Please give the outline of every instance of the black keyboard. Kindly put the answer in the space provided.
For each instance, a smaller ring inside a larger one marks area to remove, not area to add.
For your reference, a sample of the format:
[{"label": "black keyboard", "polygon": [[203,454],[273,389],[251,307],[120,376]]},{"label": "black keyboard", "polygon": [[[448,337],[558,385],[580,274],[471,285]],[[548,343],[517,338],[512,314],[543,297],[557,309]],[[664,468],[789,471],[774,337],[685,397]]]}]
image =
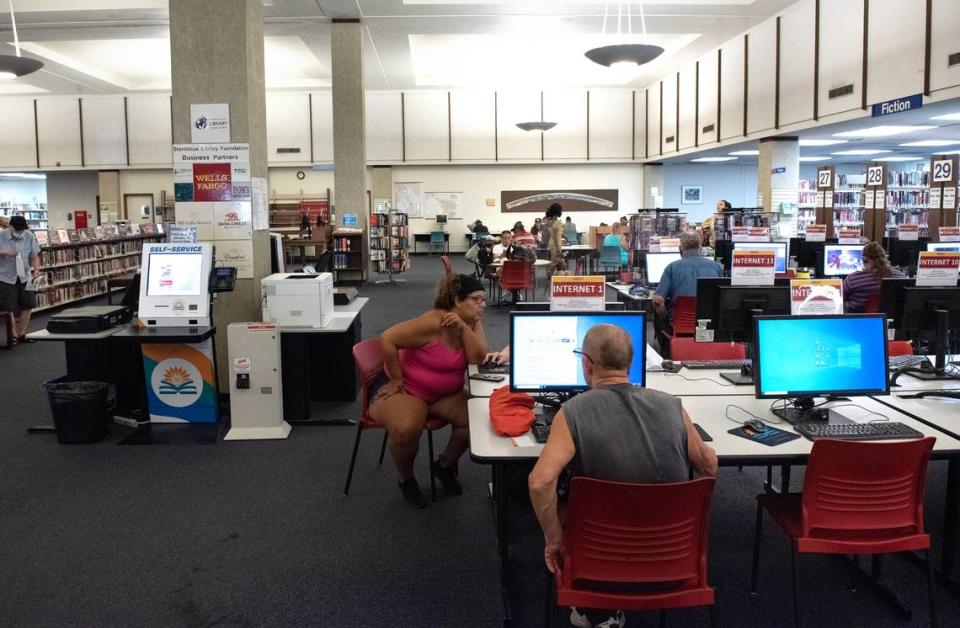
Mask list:
[{"label": "black keyboard", "polygon": [[692,369],[738,369],[744,366],[749,366],[753,363],[748,359],[722,359],[718,360],[683,360],[682,365],[687,368]]},{"label": "black keyboard", "polygon": [[932,369],[932,365],[930,362],[925,356],[911,355],[901,355],[897,356],[892,356],[888,358],[888,366],[889,370],[896,370],[900,368],[920,368],[924,366]]},{"label": "black keyboard", "polygon": [[546,443],[550,434],[551,426],[550,424],[540,423],[533,423],[531,430],[532,434],[537,443]]},{"label": "black keyboard", "polygon": [[902,423],[896,422],[858,423],[831,423],[807,422],[793,425],[796,431],[810,440],[827,439],[854,440],[874,440],[923,438],[922,433]]}]

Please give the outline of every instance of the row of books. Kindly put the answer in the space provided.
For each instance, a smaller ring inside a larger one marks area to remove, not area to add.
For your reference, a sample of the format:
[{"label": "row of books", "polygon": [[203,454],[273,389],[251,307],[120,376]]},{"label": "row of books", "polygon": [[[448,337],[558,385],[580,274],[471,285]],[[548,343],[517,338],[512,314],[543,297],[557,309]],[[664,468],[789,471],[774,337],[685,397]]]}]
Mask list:
[{"label": "row of books", "polygon": [[46,230],[40,229],[32,231],[41,246],[87,242],[93,240],[102,240],[136,236],[152,236],[164,234],[163,225],[150,223],[139,224],[132,223],[128,224],[108,224],[82,229],[56,229]]},{"label": "row of books", "polygon": [[53,286],[68,282],[100,277],[105,275],[120,274],[126,271],[136,270],[139,266],[139,259],[131,256],[99,261],[90,262],[66,267],[52,269],[45,271],[48,285]]},{"label": "row of books", "polygon": [[121,256],[128,256],[135,261],[142,249],[143,240],[120,241],[91,243],[87,245],[68,248],[46,249],[41,249],[41,267],[57,266],[79,262],[96,260]]},{"label": "row of books", "polygon": [[925,187],[929,186],[929,173],[918,170],[895,171],[887,170],[887,186],[910,186]]},{"label": "row of books", "polygon": [[42,291],[36,293],[38,304],[36,309],[42,309],[52,307],[67,302],[89,297],[106,294],[107,290],[106,278],[94,281],[84,282],[78,282],[65,286],[55,287]]},{"label": "row of books", "polygon": [[887,208],[926,208],[928,203],[928,191],[924,189],[916,190],[887,190],[885,202]]},{"label": "row of books", "polygon": [[409,248],[409,240],[405,237],[370,237],[370,244],[371,250],[394,248],[401,248],[405,249]]},{"label": "row of books", "polygon": [[354,240],[353,238],[345,237],[335,237],[333,240],[333,247],[336,252],[348,252],[355,249],[351,249],[352,242],[356,241],[356,246],[360,246],[362,244],[361,240]]},{"label": "row of books", "polygon": [[405,272],[410,269],[410,259],[396,259],[398,260],[386,261],[376,261],[374,265],[376,273],[391,273],[395,274]]},{"label": "row of books", "polygon": [[359,269],[357,262],[351,263],[351,256],[347,253],[334,253],[332,257],[333,268],[336,270],[352,270]]},{"label": "row of books", "polygon": [[370,216],[370,227],[384,226],[389,225],[409,225],[409,219],[407,214],[402,212],[392,212],[390,213],[375,213]]},{"label": "row of books", "polygon": [[379,250],[374,250],[370,252],[370,257],[371,261],[382,261],[388,259],[409,259],[410,255],[409,250],[399,249],[381,249]]}]

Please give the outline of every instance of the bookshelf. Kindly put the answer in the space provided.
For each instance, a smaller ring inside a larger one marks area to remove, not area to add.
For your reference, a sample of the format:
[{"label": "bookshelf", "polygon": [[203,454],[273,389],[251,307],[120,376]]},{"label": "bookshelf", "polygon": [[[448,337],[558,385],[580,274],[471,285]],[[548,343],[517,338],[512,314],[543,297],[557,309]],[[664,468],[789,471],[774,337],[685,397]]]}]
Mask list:
[{"label": "bookshelf", "polygon": [[333,267],[335,283],[341,283],[347,281],[357,281],[362,282],[366,280],[366,254],[364,246],[364,235],[362,230],[342,227],[335,230],[332,235],[333,243]]},{"label": "bookshelf", "polygon": [[817,204],[816,185],[815,180],[800,180],[798,188],[797,223],[797,234],[801,235],[805,234],[807,225],[816,223],[816,208]]},{"label": "bookshelf", "polygon": [[27,204],[24,203],[18,204],[0,201],[0,216],[11,217],[15,215],[23,215],[26,221],[28,226],[31,230],[46,229],[49,227],[47,206],[45,203]]},{"label": "bookshelf", "polygon": [[107,294],[107,279],[134,272],[139,269],[143,243],[157,241],[164,237],[161,226],[147,223],[143,225],[104,225],[86,229],[33,230],[40,246],[41,270],[47,283],[37,291],[38,304],[35,311],[40,311]]},{"label": "bookshelf", "polygon": [[399,282],[393,276],[405,272],[410,269],[408,214],[391,210],[387,212],[377,212],[370,215],[370,258],[375,272],[388,275],[387,279],[380,282]]}]

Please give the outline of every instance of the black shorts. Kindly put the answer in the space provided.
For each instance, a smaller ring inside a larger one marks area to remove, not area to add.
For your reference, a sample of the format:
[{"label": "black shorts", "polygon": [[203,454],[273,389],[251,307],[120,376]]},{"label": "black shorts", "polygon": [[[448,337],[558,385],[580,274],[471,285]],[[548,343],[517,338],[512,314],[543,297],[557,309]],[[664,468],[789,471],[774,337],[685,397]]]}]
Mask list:
[{"label": "black shorts", "polygon": [[18,279],[16,284],[9,284],[4,282],[0,282],[0,310],[13,312],[15,315],[19,315],[22,310],[31,310],[35,308],[37,304],[36,296],[35,292],[26,290],[23,282]]}]

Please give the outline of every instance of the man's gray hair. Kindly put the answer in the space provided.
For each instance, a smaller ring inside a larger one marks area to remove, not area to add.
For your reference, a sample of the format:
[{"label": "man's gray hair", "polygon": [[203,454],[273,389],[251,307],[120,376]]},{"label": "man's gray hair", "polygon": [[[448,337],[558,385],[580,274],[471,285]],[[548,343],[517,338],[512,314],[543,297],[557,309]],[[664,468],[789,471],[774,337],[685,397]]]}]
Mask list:
[{"label": "man's gray hair", "polygon": [[680,251],[697,250],[701,249],[701,235],[697,232],[685,231],[680,236]]},{"label": "man's gray hair", "polygon": [[598,366],[612,370],[629,370],[633,357],[633,349],[630,336],[625,330],[618,326],[610,324],[598,324],[591,328],[585,336],[583,350]]}]

